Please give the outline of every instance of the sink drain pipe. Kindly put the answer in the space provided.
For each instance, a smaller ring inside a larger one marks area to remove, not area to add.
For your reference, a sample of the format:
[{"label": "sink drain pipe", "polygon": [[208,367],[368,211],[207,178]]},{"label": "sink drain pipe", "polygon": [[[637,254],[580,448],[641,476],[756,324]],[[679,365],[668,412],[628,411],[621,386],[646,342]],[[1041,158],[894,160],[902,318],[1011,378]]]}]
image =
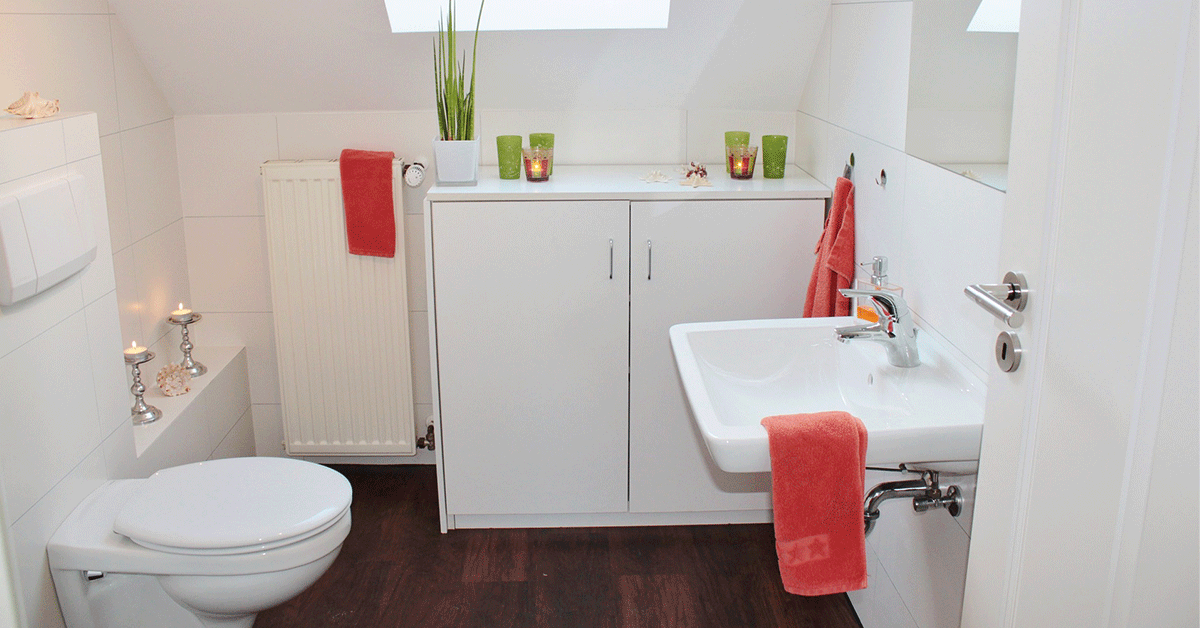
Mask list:
[{"label": "sink drain pipe", "polygon": [[961,514],[963,499],[959,487],[954,485],[948,487],[943,495],[938,483],[938,472],[930,470],[907,469],[904,464],[897,469],[867,467],[873,470],[920,473],[919,479],[880,483],[869,491],[864,501],[864,516],[865,534],[869,535],[880,515],[879,506],[883,501],[896,498],[912,498],[914,511],[921,512],[937,508],[944,508],[955,518]]}]

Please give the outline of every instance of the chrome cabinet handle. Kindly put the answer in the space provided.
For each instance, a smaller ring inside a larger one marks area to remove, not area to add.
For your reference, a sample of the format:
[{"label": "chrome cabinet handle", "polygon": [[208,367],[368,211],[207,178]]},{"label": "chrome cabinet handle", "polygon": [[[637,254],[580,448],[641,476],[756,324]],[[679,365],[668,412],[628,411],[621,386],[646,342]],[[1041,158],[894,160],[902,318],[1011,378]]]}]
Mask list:
[{"label": "chrome cabinet handle", "polygon": [[610,270],[609,279],[611,280],[613,279],[614,269],[614,240],[610,238],[609,243]]},{"label": "chrome cabinet handle", "polygon": [[974,284],[965,288],[964,293],[991,314],[1004,322],[1011,328],[1018,328],[1024,323],[1024,316],[1022,312],[1027,305],[1029,289],[1023,274],[1009,271],[1005,276],[1001,284]]},{"label": "chrome cabinet handle", "polygon": [[652,241],[648,238],[647,243],[648,266],[647,281],[651,280],[652,276]]}]

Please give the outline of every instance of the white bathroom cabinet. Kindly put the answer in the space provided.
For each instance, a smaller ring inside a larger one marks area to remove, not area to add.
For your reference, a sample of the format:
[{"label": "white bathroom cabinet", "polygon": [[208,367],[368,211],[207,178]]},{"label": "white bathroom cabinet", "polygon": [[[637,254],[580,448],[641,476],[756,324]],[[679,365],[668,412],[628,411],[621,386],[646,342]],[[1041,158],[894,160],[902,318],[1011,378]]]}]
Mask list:
[{"label": "white bathroom cabinet", "polygon": [[725,473],[714,466],[693,423],[673,360],[667,330],[678,322],[799,316],[801,311],[829,190],[800,172],[782,181],[733,182],[718,175],[712,188],[650,187],[635,178],[643,169],[559,167],[549,185],[483,179],[476,188],[432,188],[425,202],[434,394],[443,527],[708,523],[768,520],[769,476]]}]

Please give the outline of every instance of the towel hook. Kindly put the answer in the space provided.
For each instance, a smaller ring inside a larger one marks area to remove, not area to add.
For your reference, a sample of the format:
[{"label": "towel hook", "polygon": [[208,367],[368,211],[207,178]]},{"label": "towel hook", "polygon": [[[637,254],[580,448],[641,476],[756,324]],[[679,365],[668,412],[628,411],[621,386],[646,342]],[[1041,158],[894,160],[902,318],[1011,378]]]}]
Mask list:
[{"label": "towel hook", "polygon": [[876,183],[882,187],[886,187],[887,179],[886,170],[881,169],[880,174],[875,180]]},{"label": "towel hook", "polygon": [[855,165],[855,157],[853,151],[849,156],[848,162],[844,167],[842,177],[852,181],[853,170]]}]

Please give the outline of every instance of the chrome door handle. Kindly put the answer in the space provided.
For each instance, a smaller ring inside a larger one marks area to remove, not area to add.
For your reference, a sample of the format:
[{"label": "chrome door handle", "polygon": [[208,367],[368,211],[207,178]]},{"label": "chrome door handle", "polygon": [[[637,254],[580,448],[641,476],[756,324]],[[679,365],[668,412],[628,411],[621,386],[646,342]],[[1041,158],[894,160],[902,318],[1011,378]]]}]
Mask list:
[{"label": "chrome door handle", "polygon": [[647,278],[648,282],[652,277],[652,242],[649,238],[647,241],[648,267]]},{"label": "chrome door handle", "polygon": [[610,272],[609,279],[612,280],[614,273],[614,240],[610,238],[609,242],[610,266]]},{"label": "chrome door handle", "polygon": [[1023,311],[1027,305],[1029,290],[1028,285],[1023,274],[1010,271],[1005,276],[1001,284],[974,284],[965,288],[964,293],[991,314],[1004,322],[1011,328],[1018,328],[1024,323]]}]

